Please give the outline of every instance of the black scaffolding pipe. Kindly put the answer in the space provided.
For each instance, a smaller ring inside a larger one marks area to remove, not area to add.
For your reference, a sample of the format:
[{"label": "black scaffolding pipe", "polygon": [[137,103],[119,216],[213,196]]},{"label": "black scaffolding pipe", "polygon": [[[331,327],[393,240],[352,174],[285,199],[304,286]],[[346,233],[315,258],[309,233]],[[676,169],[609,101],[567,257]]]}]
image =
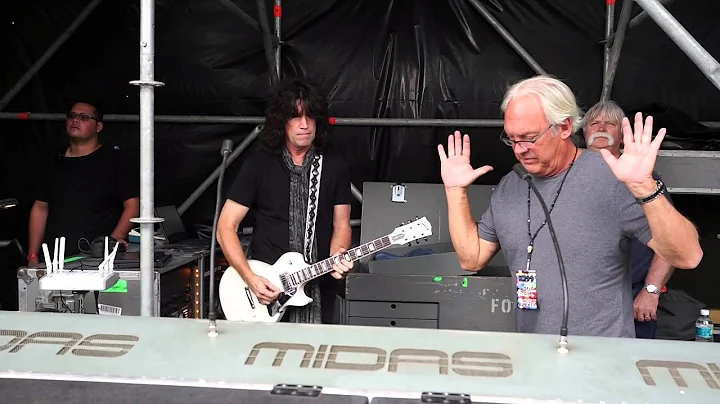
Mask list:
[{"label": "black scaffolding pipe", "polygon": [[[331,125],[339,126],[376,127],[441,127],[462,128],[483,127],[502,128],[503,124],[503,119],[417,119],[395,118],[330,118]],[[168,115],[155,115],[155,123],[202,124],[264,124],[264,117],[220,116]],[[66,121],[66,114],[60,113],[0,112],[0,120],[58,121]],[[136,115],[104,114],[104,122],[138,122],[140,116]],[[715,129],[720,128],[720,122],[716,121],[698,122],[709,128]]]},{"label": "black scaffolding pipe", "polygon": [[275,59],[273,48],[273,38],[270,30],[265,0],[257,0],[257,4],[259,21],[262,34],[263,44],[268,67],[268,71],[271,85],[275,85],[279,79],[277,72],[278,68],[278,63]]},{"label": "black scaffolding pipe", "polygon": [[479,0],[468,0],[472,5],[482,16],[500,35],[519,55],[537,74],[542,75],[547,74],[545,70],[540,65],[529,53],[489,11]]},{"label": "black scaffolding pipe", "polygon": [[606,29],[604,49],[604,60],[603,77],[604,81],[607,77],[610,63],[610,57],[612,46],[611,38],[614,36],[614,27],[615,5],[615,0],[607,0],[606,5]]},{"label": "black scaffolding pipe", "polygon": [[282,79],[281,62],[281,44],[282,46],[281,33],[282,5],[282,0],[275,0],[275,5],[273,9],[274,21],[274,32],[276,41],[275,44],[275,63],[276,71],[278,79]]},{"label": "black scaffolding pipe", "polygon": [[[179,214],[183,215],[189,208],[202,194],[206,190],[218,179],[221,170],[221,166],[218,166],[186,199],[177,209]],[[258,136],[262,130],[262,126],[257,126],[232,152],[227,158],[226,166],[230,166],[252,143]]]},{"label": "black scaffolding pipe", "polygon": [[75,19],[71,24],[51,45],[44,53],[0,100],[0,111],[2,111],[9,103],[47,62],[55,53],[80,26],[98,6],[102,0],[92,0]]},{"label": "black scaffolding pipe", "polygon": [[616,31],[609,57],[608,67],[605,76],[604,74],[603,85],[601,95],[601,101],[607,101],[610,99],[612,88],[623,44],[630,19],[633,4],[633,0],[623,0],[622,6],[618,23],[617,31]]},{"label": "black scaffolding pipe", "polygon": [[[338,126],[369,126],[392,127],[502,127],[503,123],[502,119],[418,119],[396,118],[343,118],[333,117],[328,120],[331,125]],[[155,115],[155,123],[202,124],[264,124],[264,117],[216,116],[173,115]],[[0,120],[62,121],[66,121],[66,114],[62,113],[0,112]],[[103,121],[108,122],[139,122],[139,115],[105,114]]]},{"label": "black scaffolding pipe", "polygon": [[240,7],[235,4],[230,0],[216,0],[221,4],[240,18],[244,22],[249,26],[253,28],[258,31],[260,31],[260,26],[257,21],[256,21],[249,15],[243,11]]}]

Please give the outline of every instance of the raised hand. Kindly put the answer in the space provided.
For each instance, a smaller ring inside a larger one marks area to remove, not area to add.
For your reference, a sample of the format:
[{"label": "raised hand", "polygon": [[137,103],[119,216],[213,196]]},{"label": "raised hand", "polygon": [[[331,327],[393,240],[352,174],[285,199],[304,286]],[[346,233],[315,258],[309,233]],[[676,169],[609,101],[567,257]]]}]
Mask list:
[{"label": "raised hand", "polygon": [[659,149],[666,132],[665,127],[659,130],[654,140],[652,138],[653,118],[648,115],[643,126],[642,114],[638,112],[635,117],[634,132],[631,128],[628,118],[624,118],[622,124],[624,148],[623,153],[618,159],[605,149],[601,150],[602,155],[616,177],[631,188],[638,185],[654,182],[652,174]]},{"label": "raised hand", "polygon": [[446,155],[443,145],[438,145],[438,151],[441,163],[441,174],[443,182],[446,188],[466,188],[474,182],[477,178],[494,169],[487,165],[474,170],[470,162],[470,140],[467,134],[462,137],[459,131],[455,131],[454,134],[448,137],[448,153]]}]

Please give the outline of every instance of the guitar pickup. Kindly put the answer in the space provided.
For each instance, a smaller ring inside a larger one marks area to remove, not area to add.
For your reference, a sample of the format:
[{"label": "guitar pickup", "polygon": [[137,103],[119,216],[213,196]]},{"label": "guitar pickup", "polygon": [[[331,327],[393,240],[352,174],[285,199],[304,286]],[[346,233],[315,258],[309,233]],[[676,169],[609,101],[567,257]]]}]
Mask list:
[{"label": "guitar pickup", "polygon": [[255,309],[255,304],[253,300],[253,296],[251,292],[249,287],[246,286],[245,289],[246,296],[252,309]]}]

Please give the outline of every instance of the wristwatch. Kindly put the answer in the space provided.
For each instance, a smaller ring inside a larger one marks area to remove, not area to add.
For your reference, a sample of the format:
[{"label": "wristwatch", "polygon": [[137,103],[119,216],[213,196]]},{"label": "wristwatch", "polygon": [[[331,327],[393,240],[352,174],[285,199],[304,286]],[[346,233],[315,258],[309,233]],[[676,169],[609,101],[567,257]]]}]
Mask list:
[{"label": "wristwatch", "polygon": [[652,284],[646,284],[645,283],[644,288],[648,293],[659,295],[661,294],[661,290],[656,286]]}]

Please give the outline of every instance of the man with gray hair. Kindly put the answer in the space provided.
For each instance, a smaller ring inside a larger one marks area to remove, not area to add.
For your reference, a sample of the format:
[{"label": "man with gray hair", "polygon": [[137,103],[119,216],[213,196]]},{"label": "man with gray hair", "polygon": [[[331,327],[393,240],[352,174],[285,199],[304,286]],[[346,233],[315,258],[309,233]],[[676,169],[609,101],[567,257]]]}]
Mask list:
[{"label": "man with gray hair", "polygon": [[[655,339],[657,331],[657,310],[661,291],[666,284],[673,272],[673,267],[666,262],[645,245],[635,238],[631,238],[629,242],[629,262],[634,302],[635,328],[637,338]],[[618,159],[621,155],[622,140],[621,127],[625,114],[621,107],[613,101],[601,101],[589,109],[583,119],[583,128],[586,144],[589,149],[595,151],[605,149]],[[653,171],[653,178],[660,179],[659,175]],[[664,195],[672,202],[669,194]]]},{"label": "man with gray hair", "polygon": [[[580,111],[572,92],[562,81],[546,76],[537,76],[517,83],[508,90],[503,100],[504,128],[500,141],[510,146],[548,206],[566,270],[570,305],[568,327],[570,334],[615,337],[634,337],[633,306],[629,275],[626,269],[627,254],[618,240],[635,237],[676,268],[691,269],[698,265],[703,255],[696,227],[661,196],[666,190],[663,184],[652,179],[652,171],[666,129],[661,129],[652,142],[652,117],[643,122],[640,113],[635,117],[634,132],[627,118],[623,120],[625,152],[619,158],[604,150],[599,153],[576,148],[570,137],[580,127]],[[514,280],[517,292],[516,320],[518,332],[554,334],[560,330],[563,314],[563,296],[559,265],[541,206],[527,183],[514,173],[505,175],[495,189],[488,208],[477,223],[473,218],[468,200],[467,187],[493,167],[485,166],[475,169],[470,165],[470,138],[457,131],[448,138],[447,155],[443,145],[438,145],[442,177],[447,197],[450,235],[461,266],[470,272],[482,269],[501,248]]]},{"label": "man with gray hair", "polygon": [[589,109],[582,120],[586,144],[589,149],[597,151],[601,149],[607,149],[610,153],[619,158],[622,145],[622,138],[621,127],[623,118],[625,118],[625,114],[621,107],[613,101],[601,101]]}]

